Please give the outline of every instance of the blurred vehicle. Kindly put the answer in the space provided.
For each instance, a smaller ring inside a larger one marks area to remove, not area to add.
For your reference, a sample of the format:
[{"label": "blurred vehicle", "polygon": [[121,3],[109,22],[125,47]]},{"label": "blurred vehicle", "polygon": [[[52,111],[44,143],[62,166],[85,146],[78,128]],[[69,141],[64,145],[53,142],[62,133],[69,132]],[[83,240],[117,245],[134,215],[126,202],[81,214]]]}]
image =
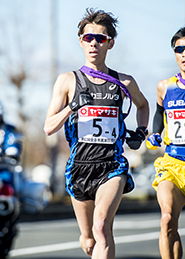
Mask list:
[{"label": "blurred vehicle", "polygon": [[22,134],[18,132],[14,126],[4,123],[1,103],[0,106],[0,258],[2,259],[6,258],[11,248],[14,239],[18,231],[17,226],[17,222],[19,218],[21,209],[25,212],[33,215],[40,212],[47,206],[49,202],[51,197],[51,193],[49,187],[44,183],[38,183],[31,180],[25,179],[22,166],[20,164],[20,159],[22,151],[23,138]]},{"label": "blurred vehicle", "polygon": [[19,169],[18,162],[19,161],[22,149],[22,145],[21,141],[22,135],[17,132],[14,126],[5,123],[3,119],[3,108],[0,103],[0,258],[5,258],[11,248],[12,242],[17,232],[16,223],[18,219],[20,212],[19,196],[17,182],[17,178]]}]

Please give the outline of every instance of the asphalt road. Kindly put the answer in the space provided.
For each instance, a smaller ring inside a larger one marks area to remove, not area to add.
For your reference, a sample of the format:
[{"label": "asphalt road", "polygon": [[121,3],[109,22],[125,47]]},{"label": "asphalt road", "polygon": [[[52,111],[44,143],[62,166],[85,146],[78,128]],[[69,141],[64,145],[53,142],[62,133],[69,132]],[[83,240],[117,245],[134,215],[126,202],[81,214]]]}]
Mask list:
[{"label": "asphalt road", "polygon": [[[81,249],[78,240],[79,234],[79,230],[75,219],[53,220],[29,223],[27,222],[19,223],[19,234],[15,240],[14,246],[9,255],[9,258],[30,259],[28,258],[43,259],[77,259],[88,258]],[[117,215],[115,219],[114,228],[114,232],[116,247],[116,259],[160,259],[160,256],[158,246],[159,228],[160,222],[159,224],[160,215],[157,211],[153,213],[146,213],[142,214],[138,213],[122,215]],[[183,211],[180,218],[180,222],[179,226],[183,244],[185,248],[185,212]]]}]

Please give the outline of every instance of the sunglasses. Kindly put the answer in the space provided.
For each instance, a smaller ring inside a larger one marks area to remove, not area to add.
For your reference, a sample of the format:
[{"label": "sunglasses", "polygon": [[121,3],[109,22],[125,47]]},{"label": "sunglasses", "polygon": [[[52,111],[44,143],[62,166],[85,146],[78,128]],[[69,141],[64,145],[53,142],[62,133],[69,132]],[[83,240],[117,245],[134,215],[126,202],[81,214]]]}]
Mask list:
[{"label": "sunglasses", "polygon": [[183,53],[184,49],[185,51],[185,46],[178,46],[174,47],[174,52],[177,53],[181,53],[179,54]]},{"label": "sunglasses", "polygon": [[90,42],[89,43],[94,39],[99,43],[105,43],[109,41],[111,39],[113,39],[109,36],[104,34],[94,34],[89,33],[81,35],[82,40],[86,42]]}]

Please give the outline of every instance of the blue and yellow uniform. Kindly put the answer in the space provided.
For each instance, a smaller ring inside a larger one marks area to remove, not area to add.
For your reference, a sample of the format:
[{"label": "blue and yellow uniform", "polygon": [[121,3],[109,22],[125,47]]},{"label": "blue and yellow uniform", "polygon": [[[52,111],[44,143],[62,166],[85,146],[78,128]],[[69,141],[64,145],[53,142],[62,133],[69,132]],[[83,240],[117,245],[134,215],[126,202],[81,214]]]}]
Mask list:
[{"label": "blue and yellow uniform", "polygon": [[[81,201],[90,199],[94,200],[96,192],[99,186],[115,176],[123,174],[127,175],[127,182],[123,192],[130,192],[134,187],[132,177],[128,172],[128,160],[122,155],[123,151],[123,139],[126,133],[126,129],[123,116],[122,108],[123,102],[120,86],[107,81],[102,84],[94,84],[81,72],[89,92],[92,97],[91,105],[87,105],[80,108],[77,112],[73,112],[65,123],[65,135],[70,147],[71,154],[66,166],[65,179],[66,177],[66,190],[71,196]],[[76,83],[75,94],[82,90],[82,86],[78,76],[75,71]],[[109,74],[113,76],[118,73],[109,69]]]},{"label": "blue and yellow uniform", "polygon": [[156,190],[159,183],[164,180],[171,181],[181,190],[185,196],[185,89],[178,87],[177,82],[177,77],[173,76],[169,81],[165,97],[163,101],[164,113],[164,123],[165,131],[164,142],[167,146],[165,152],[164,157],[160,157],[155,160],[154,164],[156,171],[156,177],[152,185]]}]

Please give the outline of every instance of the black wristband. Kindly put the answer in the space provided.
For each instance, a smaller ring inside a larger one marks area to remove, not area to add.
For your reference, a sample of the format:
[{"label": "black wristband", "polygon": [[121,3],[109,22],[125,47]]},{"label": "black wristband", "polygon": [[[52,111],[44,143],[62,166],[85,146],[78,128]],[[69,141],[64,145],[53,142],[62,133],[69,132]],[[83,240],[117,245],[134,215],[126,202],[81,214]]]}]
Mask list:
[{"label": "black wristband", "polygon": [[77,111],[79,108],[78,102],[77,104],[75,101],[72,101],[72,102],[68,104],[71,110],[73,111]]},{"label": "black wristband", "polygon": [[70,108],[72,111],[76,111],[82,107],[83,106],[91,103],[91,101],[92,97],[91,97],[90,93],[83,91],[85,92],[81,92],[73,98],[72,102],[71,102],[68,104]]},{"label": "black wristband", "polygon": [[147,127],[143,126],[138,126],[140,127],[137,127],[136,131],[140,130],[141,131],[144,133],[145,137],[148,135],[148,131]]}]

